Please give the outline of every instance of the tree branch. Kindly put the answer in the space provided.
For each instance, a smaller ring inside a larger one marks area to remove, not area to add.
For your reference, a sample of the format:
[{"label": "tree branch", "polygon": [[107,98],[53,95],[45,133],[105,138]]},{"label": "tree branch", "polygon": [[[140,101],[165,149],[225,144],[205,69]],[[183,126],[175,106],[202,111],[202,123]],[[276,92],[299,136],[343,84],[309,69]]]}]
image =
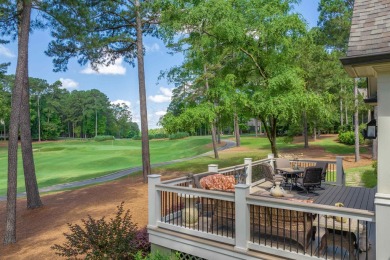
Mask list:
[{"label": "tree branch", "polygon": [[264,79],[266,79],[266,76],[260,65],[259,65],[255,59],[252,54],[251,54],[247,51],[241,47],[240,46],[240,50],[246,54],[246,55],[250,57],[255,64],[255,65],[257,68],[259,72]]}]

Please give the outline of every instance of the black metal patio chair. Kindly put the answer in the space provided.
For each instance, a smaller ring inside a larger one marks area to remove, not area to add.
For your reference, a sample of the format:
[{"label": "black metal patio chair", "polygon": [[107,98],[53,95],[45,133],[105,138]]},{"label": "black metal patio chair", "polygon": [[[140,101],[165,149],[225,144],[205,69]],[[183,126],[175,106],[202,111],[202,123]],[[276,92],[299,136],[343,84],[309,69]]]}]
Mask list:
[{"label": "black metal patio chair", "polygon": [[321,185],[321,178],[322,168],[316,167],[306,167],[302,177],[296,179],[296,184],[297,186],[302,188],[303,192],[310,193],[308,192],[315,193],[312,191],[310,191],[310,189],[314,190],[314,188]]}]

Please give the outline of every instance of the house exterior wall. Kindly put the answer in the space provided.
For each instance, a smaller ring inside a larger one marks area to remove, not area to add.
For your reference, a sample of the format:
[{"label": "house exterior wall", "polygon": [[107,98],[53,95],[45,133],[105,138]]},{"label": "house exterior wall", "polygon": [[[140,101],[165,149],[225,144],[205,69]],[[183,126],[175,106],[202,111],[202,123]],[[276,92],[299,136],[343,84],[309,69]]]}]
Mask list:
[{"label": "house exterior wall", "polygon": [[377,259],[390,259],[390,251],[388,248],[389,243],[388,239],[390,232],[389,218],[390,214],[390,162],[389,158],[390,150],[390,91],[390,70],[383,72],[378,72],[378,152],[378,192],[375,199],[376,209],[376,249]]}]

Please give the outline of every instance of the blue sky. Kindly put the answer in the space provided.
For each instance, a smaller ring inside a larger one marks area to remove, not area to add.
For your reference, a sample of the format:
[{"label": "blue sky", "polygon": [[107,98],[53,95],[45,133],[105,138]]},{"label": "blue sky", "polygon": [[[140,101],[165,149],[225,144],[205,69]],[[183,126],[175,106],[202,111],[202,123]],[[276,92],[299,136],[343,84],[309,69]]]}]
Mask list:
[{"label": "blue sky", "polygon": [[[29,76],[39,78],[46,79],[50,84],[60,79],[65,87],[70,91],[75,90],[82,90],[97,89],[107,95],[111,102],[126,102],[131,109],[133,116],[133,121],[139,123],[139,101],[138,88],[137,67],[133,67],[119,59],[114,66],[99,69],[99,74],[91,70],[89,66],[81,67],[74,58],[69,64],[68,71],[55,73],[53,69],[51,58],[47,57],[44,53],[51,38],[47,31],[35,31],[30,35],[29,54]],[[164,71],[176,65],[180,65],[183,58],[181,54],[170,55],[165,47],[163,42],[155,38],[147,37],[143,40],[146,51],[145,60],[146,88],[148,116],[148,121],[149,129],[158,128],[157,123],[161,115],[165,113],[170,101],[173,85],[169,85],[164,79],[158,80],[161,71]],[[296,6],[295,11],[302,14],[310,27],[316,26],[318,17],[318,13],[317,9],[319,0],[301,0],[300,4]],[[8,74],[15,74],[17,55],[17,45],[15,41],[5,45],[0,45],[0,63],[5,62],[11,62],[11,66],[8,69]]]}]

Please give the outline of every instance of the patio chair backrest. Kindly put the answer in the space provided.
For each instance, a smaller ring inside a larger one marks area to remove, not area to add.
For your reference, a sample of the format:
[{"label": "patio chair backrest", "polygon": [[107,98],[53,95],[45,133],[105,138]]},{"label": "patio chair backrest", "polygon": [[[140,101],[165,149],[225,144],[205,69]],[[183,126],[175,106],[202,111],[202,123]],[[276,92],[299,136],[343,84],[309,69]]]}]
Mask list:
[{"label": "patio chair backrest", "polygon": [[320,161],[316,162],[316,163],[315,167],[320,168],[322,169],[321,176],[321,180],[324,181],[325,181],[326,177],[327,167],[328,169],[328,163],[323,161]]},{"label": "patio chair backrest", "polygon": [[273,169],[271,165],[267,163],[262,163],[257,166],[260,168],[260,171],[263,175],[266,181],[270,181],[270,182],[274,183],[274,178]]},{"label": "patio chair backrest", "polygon": [[322,168],[314,167],[309,167],[305,168],[303,179],[303,185],[306,186],[312,186],[321,185],[321,178]]},{"label": "patio chair backrest", "polygon": [[277,158],[275,159],[276,167],[277,168],[290,168],[291,166],[289,159],[285,158]]}]

